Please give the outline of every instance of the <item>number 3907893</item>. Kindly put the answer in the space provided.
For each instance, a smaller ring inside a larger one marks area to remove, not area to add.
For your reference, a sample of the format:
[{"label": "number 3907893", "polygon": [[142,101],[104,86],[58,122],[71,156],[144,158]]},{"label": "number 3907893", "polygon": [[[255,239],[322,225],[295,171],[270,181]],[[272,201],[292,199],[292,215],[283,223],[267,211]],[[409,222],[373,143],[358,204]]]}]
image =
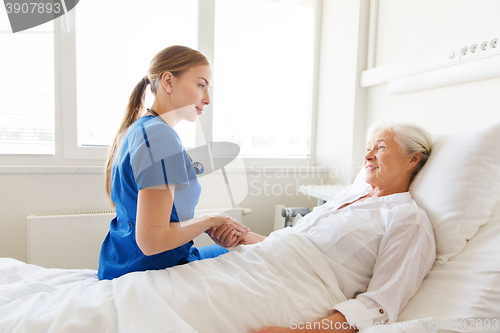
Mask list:
[{"label": "number 3907893", "polygon": [[25,2],[27,3],[5,3],[6,11],[7,9],[7,14],[16,13],[16,14],[21,13],[25,14],[30,13],[53,13],[57,14],[61,12],[61,3],[37,3],[29,2],[31,3]]},{"label": "number 3907893", "polygon": [[467,328],[472,329],[492,329],[497,330],[499,327],[499,319],[459,319],[461,320],[455,319],[445,319],[444,322],[444,328],[449,328],[458,329],[456,328],[465,329]]}]

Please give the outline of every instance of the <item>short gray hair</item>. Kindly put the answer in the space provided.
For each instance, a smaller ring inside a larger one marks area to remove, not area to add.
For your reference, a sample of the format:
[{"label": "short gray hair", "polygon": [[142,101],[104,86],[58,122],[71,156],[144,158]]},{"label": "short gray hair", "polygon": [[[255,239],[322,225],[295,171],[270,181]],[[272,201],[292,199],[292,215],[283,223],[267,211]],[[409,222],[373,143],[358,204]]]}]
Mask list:
[{"label": "short gray hair", "polygon": [[432,150],[432,140],[430,135],[427,130],[416,124],[410,123],[401,123],[388,122],[384,123],[377,123],[371,126],[367,134],[367,141],[377,132],[384,130],[388,130],[395,134],[395,140],[407,155],[413,155],[420,152],[422,153],[422,157],[414,172],[413,177],[423,166],[426,162]]}]

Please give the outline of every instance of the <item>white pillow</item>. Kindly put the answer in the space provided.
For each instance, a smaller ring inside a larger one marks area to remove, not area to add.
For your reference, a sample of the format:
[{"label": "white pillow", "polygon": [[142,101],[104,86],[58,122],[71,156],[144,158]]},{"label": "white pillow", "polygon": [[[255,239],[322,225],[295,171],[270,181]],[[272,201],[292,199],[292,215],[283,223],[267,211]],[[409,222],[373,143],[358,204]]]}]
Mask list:
[{"label": "white pillow", "polygon": [[[441,323],[450,322],[455,319],[455,323],[467,318],[470,324],[470,319],[483,320],[487,319],[500,318],[500,261],[497,256],[500,251],[500,202],[497,202],[487,223],[480,228],[461,253],[442,265],[436,262],[428,276],[426,277],[417,293],[413,296],[398,317],[398,321],[405,321],[419,318],[434,317],[439,318]],[[470,332],[498,332],[498,330],[489,330],[482,326],[482,330],[469,324]]]},{"label": "white pillow", "polygon": [[481,225],[485,224],[491,214],[493,207],[500,197],[500,122],[480,129],[460,134],[441,136],[433,141],[433,149],[428,160],[409,188],[415,201],[426,211],[435,231],[437,247],[437,260],[442,263],[461,252],[467,243],[476,233]]}]

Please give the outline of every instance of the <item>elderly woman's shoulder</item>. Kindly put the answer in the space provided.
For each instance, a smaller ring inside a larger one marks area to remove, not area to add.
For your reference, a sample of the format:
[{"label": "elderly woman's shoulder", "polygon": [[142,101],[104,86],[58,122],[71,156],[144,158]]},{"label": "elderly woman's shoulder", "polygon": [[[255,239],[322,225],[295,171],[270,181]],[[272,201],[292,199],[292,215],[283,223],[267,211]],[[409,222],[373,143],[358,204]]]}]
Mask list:
[{"label": "elderly woman's shoulder", "polygon": [[429,219],[427,214],[424,209],[419,206],[413,199],[410,199],[394,207],[392,211],[391,222],[391,227],[400,226],[404,226],[409,225],[416,226],[420,226],[429,231],[433,233],[433,229],[431,221]]}]

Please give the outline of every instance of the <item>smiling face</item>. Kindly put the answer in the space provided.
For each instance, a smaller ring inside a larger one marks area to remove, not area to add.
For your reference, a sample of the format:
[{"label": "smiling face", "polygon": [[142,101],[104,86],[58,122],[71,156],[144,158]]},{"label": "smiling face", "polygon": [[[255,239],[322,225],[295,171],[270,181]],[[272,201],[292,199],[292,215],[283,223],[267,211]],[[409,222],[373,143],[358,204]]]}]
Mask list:
[{"label": "smiling face", "polygon": [[365,181],[369,184],[382,195],[386,195],[394,193],[403,192],[407,191],[414,167],[418,161],[414,156],[410,156],[405,153],[396,140],[394,133],[389,130],[382,130],[373,134],[367,144],[367,151],[364,159],[365,177]]},{"label": "smiling face", "polygon": [[210,103],[209,89],[211,88],[212,76],[212,72],[209,65],[202,65],[200,66],[192,67],[178,77],[172,76],[170,90],[171,102],[171,106],[180,120],[184,119],[192,122],[196,121],[197,117],[202,114],[204,107]]}]

